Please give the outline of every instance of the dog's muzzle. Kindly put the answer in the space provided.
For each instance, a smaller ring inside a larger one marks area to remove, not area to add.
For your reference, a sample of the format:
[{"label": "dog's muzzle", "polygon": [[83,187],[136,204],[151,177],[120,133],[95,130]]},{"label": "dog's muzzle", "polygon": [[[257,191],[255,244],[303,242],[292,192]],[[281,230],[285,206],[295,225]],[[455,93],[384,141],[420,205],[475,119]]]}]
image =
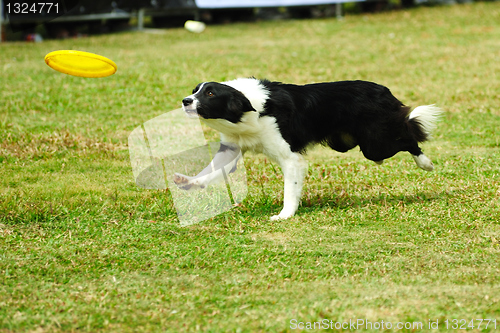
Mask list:
[{"label": "dog's muzzle", "polygon": [[193,103],[194,99],[193,101],[193,98],[187,97],[185,98],[184,98],[182,102],[184,106],[188,106]]},{"label": "dog's muzzle", "polygon": [[198,101],[191,97],[187,97],[182,100],[182,107],[183,109],[189,117],[193,117],[194,118],[199,116],[196,109],[196,102]]}]

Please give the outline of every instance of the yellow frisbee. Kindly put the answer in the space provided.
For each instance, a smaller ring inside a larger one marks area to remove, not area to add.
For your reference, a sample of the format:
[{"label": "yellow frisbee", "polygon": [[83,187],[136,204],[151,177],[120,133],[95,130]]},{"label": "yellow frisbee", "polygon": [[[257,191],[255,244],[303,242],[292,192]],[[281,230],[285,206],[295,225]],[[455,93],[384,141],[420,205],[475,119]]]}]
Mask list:
[{"label": "yellow frisbee", "polygon": [[68,50],[60,50],[49,53],[45,56],[45,61],[47,65],[56,70],[63,73],[75,76],[92,78],[109,76],[115,73],[117,69],[117,65],[111,60],[105,57],[92,53],[80,51]]}]

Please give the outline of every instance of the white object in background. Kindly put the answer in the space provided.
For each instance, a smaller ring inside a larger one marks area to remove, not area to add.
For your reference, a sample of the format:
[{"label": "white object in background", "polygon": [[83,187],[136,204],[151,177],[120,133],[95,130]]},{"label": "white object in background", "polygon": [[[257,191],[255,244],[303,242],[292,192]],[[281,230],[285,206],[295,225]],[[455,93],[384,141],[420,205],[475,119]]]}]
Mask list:
[{"label": "white object in background", "polygon": [[190,20],[186,21],[184,26],[186,30],[187,30],[194,33],[200,33],[204,31],[206,27],[206,25],[202,22]]},{"label": "white object in background", "polygon": [[326,5],[330,4],[350,2],[366,1],[364,0],[195,0],[196,7],[203,9],[226,8],[245,8],[268,7],[300,6]]}]

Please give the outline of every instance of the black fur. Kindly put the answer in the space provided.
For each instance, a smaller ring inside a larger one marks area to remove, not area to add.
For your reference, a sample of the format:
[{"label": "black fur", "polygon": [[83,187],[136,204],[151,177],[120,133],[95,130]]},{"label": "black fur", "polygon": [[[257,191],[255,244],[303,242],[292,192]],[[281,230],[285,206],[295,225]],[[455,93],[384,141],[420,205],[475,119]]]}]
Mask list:
[{"label": "black fur", "polygon": [[271,92],[260,116],[275,116],[281,134],[294,152],[304,152],[308,145],[312,143],[322,143],[339,152],[345,152],[358,145],[366,158],[375,161],[380,161],[393,156],[400,151],[407,151],[417,156],[422,153],[417,143],[428,140],[427,136],[416,119],[408,119],[410,109],[393,96],[389,89],[379,84],[363,81],[344,81],[303,85],[286,84],[264,80],[260,82]]}]

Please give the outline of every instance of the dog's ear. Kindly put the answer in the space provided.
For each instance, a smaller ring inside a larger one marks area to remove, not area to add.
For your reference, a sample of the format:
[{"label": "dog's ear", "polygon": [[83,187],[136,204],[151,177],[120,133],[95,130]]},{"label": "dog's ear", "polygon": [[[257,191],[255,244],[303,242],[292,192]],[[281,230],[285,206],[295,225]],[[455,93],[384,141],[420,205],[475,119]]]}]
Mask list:
[{"label": "dog's ear", "polygon": [[252,111],[256,111],[253,107],[250,102],[242,93],[238,92],[228,100],[228,107],[227,105],[228,110],[232,113],[238,113]]}]

